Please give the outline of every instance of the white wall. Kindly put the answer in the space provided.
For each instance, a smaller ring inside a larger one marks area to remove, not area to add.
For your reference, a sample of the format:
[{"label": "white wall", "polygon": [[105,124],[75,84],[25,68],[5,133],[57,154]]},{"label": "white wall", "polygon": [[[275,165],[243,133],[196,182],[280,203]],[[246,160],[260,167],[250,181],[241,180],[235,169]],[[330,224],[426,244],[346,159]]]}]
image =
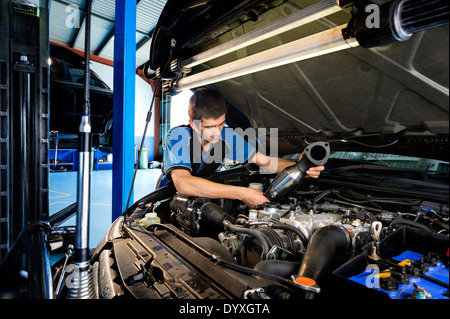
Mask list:
[{"label": "white wall", "polygon": [[94,71],[97,75],[99,75],[102,80],[112,89],[113,89],[113,67],[90,60],[90,69]]},{"label": "white wall", "polygon": [[[145,121],[150,105],[152,98],[153,91],[150,85],[140,77],[136,74],[135,116],[135,136],[142,137],[144,131],[145,125]],[[113,67],[106,65],[93,61],[91,61],[91,69],[113,90]],[[150,137],[154,136],[154,118],[152,115],[152,120],[147,130],[146,136]]]},{"label": "white wall", "polygon": [[170,128],[181,125],[189,124],[188,105],[189,99],[192,95],[192,91],[186,90],[171,98],[171,105],[170,124]]},{"label": "white wall", "polygon": [[[152,100],[153,95],[153,91],[150,85],[140,77],[136,75],[136,79],[135,112],[135,136],[142,137],[144,132],[147,114],[150,108],[150,104]],[[151,121],[147,129],[146,135],[147,137],[154,136],[154,125],[155,117],[154,119],[155,110],[155,106],[153,106],[152,111],[152,116]]]}]

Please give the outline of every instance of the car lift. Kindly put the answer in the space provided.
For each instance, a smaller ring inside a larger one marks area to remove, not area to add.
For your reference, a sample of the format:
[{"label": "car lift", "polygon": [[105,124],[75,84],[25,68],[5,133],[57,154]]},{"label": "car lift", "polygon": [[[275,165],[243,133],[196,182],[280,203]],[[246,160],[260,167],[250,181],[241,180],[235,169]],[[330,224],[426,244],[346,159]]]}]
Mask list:
[{"label": "car lift", "polygon": [[0,0],[0,98],[1,102],[0,117],[0,165],[1,183],[0,204],[1,208],[0,231],[0,293],[5,297],[15,297],[14,292],[18,291],[30,298],[52,298],[51,271],[46,240],[51,227],[45,222],[49,217],[49,184],[48,180],[49,166],[48,124],[49,110],[49,49],[48,26],[49,15],[48,10],[39,7],[40,0]]}]

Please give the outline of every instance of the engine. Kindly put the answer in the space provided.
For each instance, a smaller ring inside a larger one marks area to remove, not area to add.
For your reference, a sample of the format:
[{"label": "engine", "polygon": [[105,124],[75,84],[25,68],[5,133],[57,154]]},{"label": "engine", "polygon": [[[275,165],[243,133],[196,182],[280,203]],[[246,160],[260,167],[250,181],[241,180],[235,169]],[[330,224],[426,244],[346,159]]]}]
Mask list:
[{"label": "engine", "polygon": [[172,222],[191,236],[198,237],[206,236],[218,239],[241,265],[252,268],[262,261],[267,260],[301,261],[306,251],[309,242],[316,231],[327,226],[332,226],[340,229],[345,235],[352,251],[357,251],[371,240],[379,240],[382,232],[381,222],[377,222],[370,213],[362,209],[348,207],[327,202],[313,204],[309,201],[298,203],[283,203],[269,202],[254,209],[249,209],[235,201],[223,199],[217,200],[201,198],[192,198],[178,194],[173,198],[172,207]]}]

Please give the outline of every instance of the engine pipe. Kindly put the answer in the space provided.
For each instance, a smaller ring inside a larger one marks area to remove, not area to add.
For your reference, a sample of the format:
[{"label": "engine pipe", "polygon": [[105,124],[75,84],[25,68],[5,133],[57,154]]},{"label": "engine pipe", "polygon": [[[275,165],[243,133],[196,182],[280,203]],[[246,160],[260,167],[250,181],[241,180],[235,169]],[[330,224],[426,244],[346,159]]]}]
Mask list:
[{"label": "engine pipe", "polygon": [[330,153],[330,147],[328,143],[324,142],[317,142],[311,144],[305,148],[305,156],[295,164],[282,171],[273,181],[264,194],[270,201],[274,202],[283,197],[302,183],[308,169],[313,166],[324,165],[328,160]]},{"label": "engine pipe", "polygon": [[[336,255],[346,252],[351,246],[351,239],[346,229],[334,225],[333,225],[320,228],[313,234],[310,240],[305,254],[297,276],[293,278],[295,283],[297,278],[306,278],[305,282],[316,282],[319,277],[331,262]],[[307,298],[313,298],[314,294],[307,291]],[[308,287],[302,287],[309,291]]]}]

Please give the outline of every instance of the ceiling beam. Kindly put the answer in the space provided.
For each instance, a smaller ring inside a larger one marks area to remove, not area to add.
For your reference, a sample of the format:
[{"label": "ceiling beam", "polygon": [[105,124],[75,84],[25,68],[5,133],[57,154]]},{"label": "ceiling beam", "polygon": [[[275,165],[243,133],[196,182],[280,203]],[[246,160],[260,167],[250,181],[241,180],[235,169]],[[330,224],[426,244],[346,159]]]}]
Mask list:
[{"label": "ceiling beam", "polygon": [[[95,55],[99,56],[114,36],[115,32],[115,21],[101,17],[100,18],[102,19],[112,23],[114,25],[113,26],[100,44],[95,51]],[[146,43],[151,37],[153,35],[154,29],[152,30],[147,34],[143,32],[136,29],[136,34],[140,34],[145,36],[143,40],[142,40],[137,44],[136,51]],[[142,0],[137,0],[136,6],[136,10],[138,10],[139,5],[141,1]],[[57,1],[63,2],[63,0],[54,0]]]},{"label": "ceiling beam", "polygon": [[[105,49],[113,38],[116,32],[116,28],[114,19],[111,19],[91,11],[91,16],[96,18],[107,22],[112,24],[111,28],[97,47],[91,47],[93,54],[99,57]],[[81,22],[80,27],[76,31],[70,40],[67,46],[71,48],[75,48],[76,46],[80,47],[83,45],[78,45],[80,38],[84,33],[86,13],[87,7],[79,8],[79,11],[84,15],[81,17]],[[148,32],[141,31],[136,28],[136,34],[144,37],[136,44],[136,51],[137,51],[147,44],[151,39],[154,33],[154,28]],[[69,2],[69,0],[50,0],[50,2],[54,1],[61,4],[68,6],[74,4]],[[136,0],[136,10],[138,10],[140,4],[145,2],[141,0]]]},{"label": "ceiling beam", "polygon": [[115,31],[115,26],[113,26],[108,33],[104,38],[100,44],[95,51],[95,55],[99,56],[102,52],[104,49],[112,39],[114,37]]},{"label": "ceiling beam", "polygon": [[[94,17],[98,18],[103,20],[114,24],[116,22],[112,19],[105,18],[104,16],[103,16],[93,12],[91,12],[91,16]],[[73,5],[73,3],[70,3],[64,0],[50,0],[53,1],[58,2],[58,3],[66,5]],[[84,8],[79,8],[79,10],[85,14],[86,14],[86,9]]]},{"label": "ceiling beam", "polygon": [[147,34],[146,35],[143,39],[138,42],[136,46],[136,51],[137,51],[149,41],[150,41],[154,32],[154,29],[152,30]]}]

